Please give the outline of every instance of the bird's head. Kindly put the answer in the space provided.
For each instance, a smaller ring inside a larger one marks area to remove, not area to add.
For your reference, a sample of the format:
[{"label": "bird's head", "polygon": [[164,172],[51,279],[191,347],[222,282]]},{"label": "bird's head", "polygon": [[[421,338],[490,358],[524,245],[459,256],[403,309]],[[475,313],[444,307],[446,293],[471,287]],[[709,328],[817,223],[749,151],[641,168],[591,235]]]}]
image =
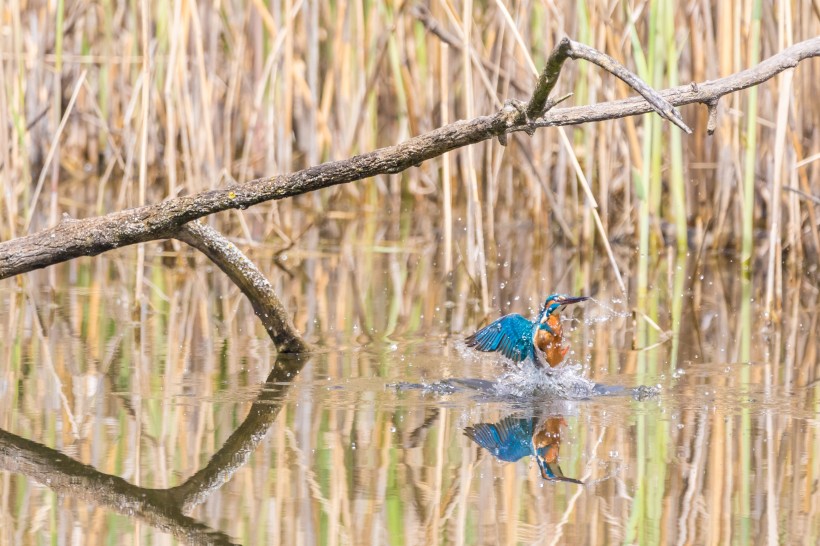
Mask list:
[{"label": "bird's head", "polygon": [[559,294],[552,294],[546,298],[538,317],[539,327],[552,332],[552,328],[549,321],[550,317],[564,309],[565,306],[587,300],[590,296],[578,296],[576,297]]},{"label": "bird's head", "polygon": [[553,294],[547,297],[542,308],[541,313],[542,317],[547,317],[564,309],[565,306],[587,300],[590,296],[568,296],[560,294]]}]

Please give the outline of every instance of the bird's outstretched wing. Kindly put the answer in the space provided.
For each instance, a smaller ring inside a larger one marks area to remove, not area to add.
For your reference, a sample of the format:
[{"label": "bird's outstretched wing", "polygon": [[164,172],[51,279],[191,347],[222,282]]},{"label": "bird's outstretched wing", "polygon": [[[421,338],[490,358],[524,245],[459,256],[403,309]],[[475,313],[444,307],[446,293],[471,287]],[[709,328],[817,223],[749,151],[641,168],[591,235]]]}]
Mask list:
[{"label": "bird's outstretched wing", "polygon": [[533,322],[518,314],[511,314],[500,318],[466,338],[466,344],[481,351],[489,352],[496,351],[500,352],[506,357],[514,361],[519,362],[533,356],[532,334]]}]

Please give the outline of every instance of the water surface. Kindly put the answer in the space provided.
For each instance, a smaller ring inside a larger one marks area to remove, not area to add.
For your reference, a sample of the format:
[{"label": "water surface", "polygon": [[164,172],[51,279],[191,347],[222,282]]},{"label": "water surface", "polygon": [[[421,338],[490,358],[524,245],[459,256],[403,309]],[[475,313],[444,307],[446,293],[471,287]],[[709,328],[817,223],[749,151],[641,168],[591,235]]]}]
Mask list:
[{"label": "water surface", "polygon": [[[135,251],[126,249],[0,282],[0,468],[0,542],[10,544],[80,544],[165,543],[181,540],[252,544],[563,544],[816,544],[820,538],[818,431],[818,292],[813,282],[798,275],[786,280],[782,309],[771,319],[762,313],[763,278],[744,279],[732,260],[663,255],[650,260],[651,289],[640,297],[631,279],[636,258],[628,248],[618,250],[630,295],[618,294],[607,263],[558,248],[517,259],[515,239],[490,267],[491,291],[486,314],[470,274],[461,266],[448,276],[441,269],[437,238],[420,234],[390,239],[378,225],[347,218],[339,233],[317,233],[283,255],[260,243],[249,250],[318,351],[303,359],[280,359],[240,293],[201,257],[148,245],[145,284],[135,287]],[[509,387],[522,379],[494,355],[477,354],[464,346],[463,337],[503,312],[533,313],[548,292],[594,295],[565,315],[569,336],[568,377],[610,386],[658,386],[659,394],[639,401],[630,395],[569,397]],[[551,453],[565,480],[544,480],[533,456],[505,463],[464,433],[501,424],[557,432]],[[446,379],[453,388],[434,388]]]}]

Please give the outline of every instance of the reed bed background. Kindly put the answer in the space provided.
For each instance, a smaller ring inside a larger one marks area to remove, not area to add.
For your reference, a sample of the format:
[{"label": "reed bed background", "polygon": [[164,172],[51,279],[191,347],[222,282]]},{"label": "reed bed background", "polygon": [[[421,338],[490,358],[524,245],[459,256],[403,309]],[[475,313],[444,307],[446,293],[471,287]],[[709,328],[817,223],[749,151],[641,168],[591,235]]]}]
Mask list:
[{"label": "reed bed background", "polygon": [[[697,105],[681,109],[695,136],[684,136],[652,115],[514,137],[504,149],[496,141],[475,145],[403,173],[209,218],[260,265],[309,340],[322,348],[291,386],[278,422],[247,464],[192,515],[246,543],[359,543],[382,542],[500,543],[573,541],[581,543],[816,543],[820,534],[818,431],[818,244],[816,205],[788,187],[820,195],[817,85],[820,62],[815,59],[757,88],[722,99],[717,132],[706,137],[706,108]],[[424,4],[438,24],[438,36],[423,24],[415,3],[288,1],[242,3],[24,3],[12,0],[0,7],[0,238],[19,236],[59,221],[63,213],[79,218],[337,159],[389,145],[451,121],[494,111],[509,97],[525,98],[555,40],[565,34],[615,56],[656,87],[724,77],[820,31],[816,2],[479,2]],[[0,284],[0,427],[142,486],[169,488],[196,472],[234,431],[274,361],[273,348],[241,293],[202,257],[169,244],[143,245],[61,265]],[[561,464],[569,477],[610,478],[592,489],[543,486],[526,462],[501,466],[462,435],[463,426],[504,417],[505,406],[393,392],[385,384],[466,375],[491,379],[501,373],[495,359],[475,360],[458,350],[457,338],[500,310],[527,313],[549,291],[595,294],[571,335],[574,356],[596,382],[665,385],[660,400],[599,400],[563,409],[569,426]],[[161,532],[100,507],[65,497],[10,471],[0,475],[0,543],[170,541]],[[567,64],[557,93],[574,92],[573,104],[585,104],[629,96],[625,86],[587,64]],[[621,293],[580,179],[589,183],[626,292]]]},{"label": "reed bed background", "polygon": [[[0,211],[0,238],[11,238],[56,223],[62,214],[89,216],[346,157],[401,141],[449,121],[494,112],[507,97],[526,98],[555,40],[566,35],[613,55],[657,88],[721,77],[749,67],[791,44],[820,34],[817,2],[563,2],[345,2],[295,1],[202,3],[176,2],[68,2],[32,3],[13,0],[3,5],[0,74]],[[543,130],[531,137],[516,135],[507,149],[491,141],[452,153],[404,173],[210,219],[223,230],[246,241],[290,245],[331,210],[392,209],[392,199],[401,194],[403,206],[433,200],[444,219],[433,218],[447,243],[442,258],[450,268],[462,263],[476,280],[484,311],[489,311],[488,267],[493,272],[499,221],[531,220],[538,245],[567,244],[588,253],[603,252],[601,232],[613,243],[624,242],[648,256],[665,244],[702,251],[737,249],[747,266],[757,256],[770,273],[767,302],[781,290],[774,280],[783,255],[807,270],[817,270],[819,241],[816,203],[789,189],[820,195],[817,82],[820,62],[815,58],[759,87],[723,98],[715,136],[706,136],[707,108],[689,105],[682,112],[696,134],[685,137],[652,115],[566,129]],[[586,104],[630,96],[626,85],[587,63],[572,63],[564,70],[557,93],[574,92],[571,103]],[[578,187],[580,181],[592,187],[593,204]],[[467,215],[454,218],[452,210],[466,203]],[[596,230],[594,215],[600,214],[601,230]]]}]

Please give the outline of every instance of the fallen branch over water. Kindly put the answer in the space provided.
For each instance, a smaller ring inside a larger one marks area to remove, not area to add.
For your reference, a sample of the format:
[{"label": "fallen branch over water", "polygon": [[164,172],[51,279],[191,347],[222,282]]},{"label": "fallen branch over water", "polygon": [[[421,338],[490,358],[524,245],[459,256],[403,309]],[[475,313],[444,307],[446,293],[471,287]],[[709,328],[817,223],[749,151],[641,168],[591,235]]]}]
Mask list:
[{"label": "fallen branch over water", "polygon": [[[322,164],[289,174],[262,178],[227,188],[171,199],[160,203],[81,220],[67,219],[55,226],[37,233],[0,243],[0,279],[6,278],[82,256],[93,256],[112,249],[137,243],[172,237],[181,226],[195,219],[230,209],[243,209],[262,202],[287,198],[332,186],[384,174],[398,173],[451,150],[509,133],[551,126],[574,125],[638,115],[652,111],[652,106],[643,98],[632,98],[593,105],[552,109],[542,116],[532,119],[506,107],[493,115],[455,122],[396,145],[346,159]],[[820,56],[820,36],[788,48],[752,68],[721,79],[664,90],[659,93],[671,105],[676,106],[694,103],[711,104],[722,96],[762,83],[807,58]]]},{"label": "fallen branch over water", "polygon": [[[761,83],[809,58],[820,56],[820,36],[794,45],[751,68],[721,79],[683,86],[656,92],[610,57],[590,47],[564,38],[554,49],[529,102],[509,101],[496,114],[455,122],[395,145],[343,160],[325,163],[288,174],[262,178],[226,188],[175,198],[159,203],[86,219],[65,219],[57,225],[36,233],[0,243],[0,280],[83,256],[93,256],[115,248],[161,239],[180,238],[204,251],[206,247],[197,228],[184,228],[190,221],[230,209],[244,209],[259,203],[291,197],[324,188],[384,174],[398,173],[455,149],[493,138],[504,142],[507,134],[522,131],[532,134],[537,128],[565,125],[575,125],[636,115],[654,111],[691,133],[673,106],[695,103],[706,104],[713,113],[718,100],[723,96]],[[566,58],[588,60],[621,78],[643,96],[628,99],[577,107],[553,108],[558,101],[548,98]],[[284,313],[280,305],[273,313]],[[286,320],[280,317],[277,322],[284,324]]]}]

